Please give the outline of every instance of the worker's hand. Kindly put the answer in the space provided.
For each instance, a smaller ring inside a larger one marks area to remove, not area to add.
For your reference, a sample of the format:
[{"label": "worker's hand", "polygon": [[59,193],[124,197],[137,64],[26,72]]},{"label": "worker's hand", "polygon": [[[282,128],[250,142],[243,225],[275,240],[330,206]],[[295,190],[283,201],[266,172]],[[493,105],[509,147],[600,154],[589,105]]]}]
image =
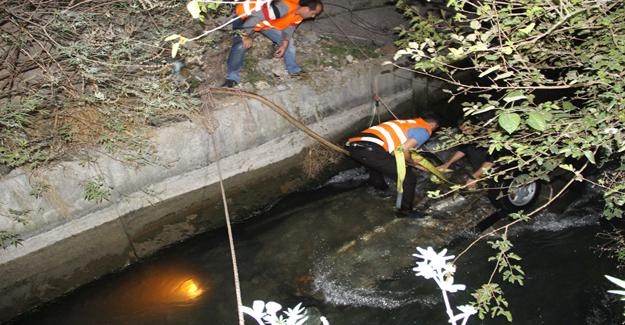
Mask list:
[{"label": "worker's hand", "polygon": [[248,49],[252,47],[253,43],[253,38],[249,36],[245,35],[243,36],[242,37],[243,47],[246,49]]},{"label": "worker's hand", "polygon": [[275,51],[274,56],[276,58],[282,58],[284,55],[288,46],[289,42],[288,40],[283,40],[280,47]]},{"label": "worker's hand", "polygon": [[452,171],[449,167],[449,165],[444,164],[436,167],[439,171],[440,171],[444,173],[447,173]]}]

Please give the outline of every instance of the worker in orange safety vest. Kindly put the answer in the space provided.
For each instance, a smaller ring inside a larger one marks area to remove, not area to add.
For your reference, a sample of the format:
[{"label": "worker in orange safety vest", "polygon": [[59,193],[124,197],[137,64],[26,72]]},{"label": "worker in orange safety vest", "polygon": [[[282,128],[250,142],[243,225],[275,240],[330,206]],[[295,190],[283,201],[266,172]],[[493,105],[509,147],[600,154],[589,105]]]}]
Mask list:
[{"label": "worker in orange safety vest", "polygon": [[271,2],[258,2],[250,0],[246,0],[236,6],[236,14],[242,18],[233,21],[233,29],[236,31],[227,61],[226,80],[222,87],[233,87],[240,83],[240,71],[243,65],[246,50],[252,47],[254,34],[258,32],[272,40],[278,47],[274,54],[276,58],[284,58],[285,65],[288,73],[293,76],[299,75],[302,71],[296,60],[294,43],[292,37],[296,28],[303,20],[316,17],[323,9],[323,3],[319,0],[278,0]]},{"label": "worker in orange safety vest", "polygon": [[385,122],[362,131],[360,135],[349,139],[346,145],[351,157],[366,167],[369,172],[369,184],[380,190],[386,190],[388,186],[384,178],[386,176],[397,178],[397,165],[393,151],[401,146],[406,160],[406,171],[403,183],[403,194],[401,198],[401,207],[396,211],[399,217],[422,217],[421,213],[413,210],[413,204],[417,179],[414,167],[418,167],[409,154],[410,149],[417,148],[427,141],[439,126],[438,120],[432,117],[403,120],[393,120]]}]

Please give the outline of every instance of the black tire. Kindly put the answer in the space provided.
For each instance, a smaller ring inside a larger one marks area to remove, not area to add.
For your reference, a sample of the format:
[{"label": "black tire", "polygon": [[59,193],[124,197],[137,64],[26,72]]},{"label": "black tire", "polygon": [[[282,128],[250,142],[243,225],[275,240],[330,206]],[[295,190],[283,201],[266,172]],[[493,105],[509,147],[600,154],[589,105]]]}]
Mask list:
[{"label": "black tire", "polygon": [[506,212],[516,212],[521,210],[525,211],[534,206],[534,203],[542,196],[541,189],[544,187],[539,180],[528,180],[529,176],[526,174],[518,174],[510,179],[505,179],[498,182],[491,182],[490,186],[491,190],[488,191],[488,197],[494,206]]}]

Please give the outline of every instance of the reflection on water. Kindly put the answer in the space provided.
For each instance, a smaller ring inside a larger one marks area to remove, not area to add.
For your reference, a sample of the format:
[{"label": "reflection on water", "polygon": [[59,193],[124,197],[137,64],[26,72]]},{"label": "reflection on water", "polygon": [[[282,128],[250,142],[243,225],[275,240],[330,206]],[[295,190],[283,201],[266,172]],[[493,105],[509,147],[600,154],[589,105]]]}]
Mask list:
[{"label": "reflection on water", "polygon": [[[389,209],[394,198],[379,197],[364,187],[346,188],[338,175],[332,186],[282,202],[266,215],[249,224],[234,228],[244,305],[251,306],[254,299],[276,300],[286,307],[293,307],[299,302],[315,307],[334,324],[446,324],[443,302],[435,285],[414,276],[411,265],[402,266],[394,277],[357,287],[335,280],[336,265],[323,264],[324,257],[335,252],[352,240],[394,218]],[[235,299],[229,253],[224,235],[212,233],[198,237],[161,252],[151,259],[131,267],[123,272],[103,278],[17,321],[24,324],[236,324]],[[600,228],[599,219],[600,209],[589,202],[580,202],[564,214],[545,214],[534,221],[511,230],[510,237],[515,246],[513,250],[524,259],[520,262],[527,274],[524,287],[502,285],[513,312],[515,324],[620,324],[622,306],[605,292],[613,287],[603,279],[603,274],[619,275],[611,261],[601,257],[591,248],[599,242],[594,235]],[[486,260],[494,253],[485,245],[479,245],[459,261],[456,281],[474,289],[487,281],[493,266]],[[460,306],[470,299],[469,293],[451,295],[452,302]],[[349,271],[367,278],[368,269],[356,269]],[[466,246],[465,242],[450,248],[452,255]],[[485,324],[508,324],[502,319],[482,321]],[[369,254],[393,254],[393,252],[369,252]],[[396,246],[402,247],[401,239],[397,239]],[[483,323],[474,319],[471,323]]]},{"label": "reflection on water", "polygon": [[201,283],[183,270],[166,268],[164,269],[152,269],[150,273],[144,274],[139,277],[126,278],[113,289],[108,297],[116,308],[114,309],[139,310],[157,309],[172,305],[177,305],[192,304],[194,300],[207,291],[208,291],[208,283]]}]

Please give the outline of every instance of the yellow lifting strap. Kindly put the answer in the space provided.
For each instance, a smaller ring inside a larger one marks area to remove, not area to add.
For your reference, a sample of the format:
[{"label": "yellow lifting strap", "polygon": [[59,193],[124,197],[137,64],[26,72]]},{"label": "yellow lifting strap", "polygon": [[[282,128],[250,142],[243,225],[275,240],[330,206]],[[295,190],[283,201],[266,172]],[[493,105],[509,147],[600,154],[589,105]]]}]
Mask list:
[{"label": "yellow lifting strap", "polygon": [[406,172],[406,162],[404,157],[403,148],[399,145],[394,151],[395,158],[396,162],[397,174],[397,192],[399,193],[403,193],[403,182],[405,178]]},{"label": "yellow lifting strap", "polygon": [[[405,178],[406,172],[406,163],[403,151],[403,147],[399,146],[394,150],[395,160],[396,160],[397,176],[397,188],[398,196],[396,204],[399,208],[403,191],[403,182]],[[440,171],[429,161],[424,157],[418,154],[415,150],[411,150],[410,154],[413,161],[414,161],[423,167],[429,172],[437,177],[443,181],[451,185],[456,185],[456,184],[448,180],[441,171]]]},{"label": "yellow lifting strap", "polygon": [[398,146],[394,151],[395,158],[397,171],[397,189],[396,208],[399,209],[401,208],[401,204],[403,193],[403,182],[405,178],[406,172],[406,162],[404,157],[403,148],[402,146]]},{"label": "yellow lifting strap", "polygon": [[456,185],[456,184],[448,180],[441,171],[436,168],[433,164],[424,157],[420,155],[415,151],[411,151],[411,158],[417,163],[429,171],[429,172],[437,177],[443,181],[451,185]]}]

